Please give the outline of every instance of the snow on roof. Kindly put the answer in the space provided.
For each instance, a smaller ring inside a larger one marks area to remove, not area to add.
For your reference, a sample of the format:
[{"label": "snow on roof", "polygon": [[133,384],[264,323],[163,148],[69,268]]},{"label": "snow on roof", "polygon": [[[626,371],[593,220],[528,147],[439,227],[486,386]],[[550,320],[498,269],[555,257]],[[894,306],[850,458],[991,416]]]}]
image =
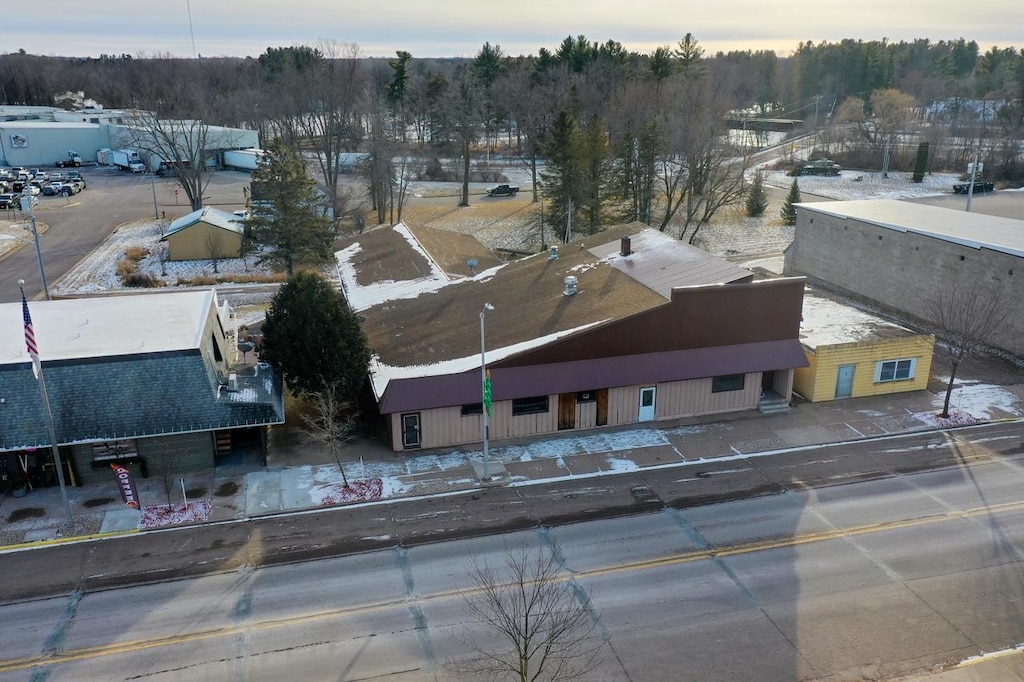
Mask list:
[{"label": "snow on roof", "polygon": [[90,129],[95,130],[99,128],[99,124],[79,121],[59,121],[37,120],[19,120],[15,121],[6,121],[0,122],[0,126],[6,130],[15,129],[76,129]]},{"label": "snow on roof", "polygon": [[881,227],[901,232],[911,232],[974,248],[986,248],[1024,258],[1024,221],[895,200],[882,199],[797,204],[800,208],[841,218],[850,218],[874,224]]},{"label": "snow on roof", "polygon": [[[416,238],[402,222],[390,228],[405,239],[411,248],[427,261],[430,271],[427,275],[414,279],[398,281],[384,280],[365,285],[358,284],[356,268],[350,266],[352,258],[361,251],[361,245],[357,242],[336,253],[339,276],[348,301],[353,310],[360,311],[386,301],[415,298],[424,293],[434,292],[455,281],[460,281],[464,278],[451,279],[421,246]],[[482,271],[470,279],[479,281],[490,279],[501,266]]]},{"label": "snow on roof", "polygon": [[170,236],[200,222],[203,222],[216,227],[240,234],[244,232],[244,225],[237,215],[212,206],[205,206],[177,219],[170,224],[162,239],[165,239]]},{"label": "snow on roof", "polygon": [[819,295],[809,287],[805,289],[800,334],[801,343],[813,350],[821,347],[853,343],[860,343],[915,335],[912,330],[840,302]]},{"label": "snow on roof", "polygon": [[[212,289],[197,291],[28,302],[40,358],[44,361],[104,357],[193,349],[198,348],[210,307],[216,303],[216,291]],[[29,362],[24,337],[22,307],[20,302],[0,304],[0,365]]]},{"label": "snow on roof", "polygon": [[[462,373],[481,366],[481,355],[475,354],[470,356],[443,361],[428,365],[417,365],[397,367],[381,363],[375,354],[371,359],[371,379],[375,396],[379,400],[391,380]],[[561,338],[607,322],[609,320],[602,320],[525,341],[500,348],[486,350],[486,361],[491,364],[516,354],[540,347]]]}]

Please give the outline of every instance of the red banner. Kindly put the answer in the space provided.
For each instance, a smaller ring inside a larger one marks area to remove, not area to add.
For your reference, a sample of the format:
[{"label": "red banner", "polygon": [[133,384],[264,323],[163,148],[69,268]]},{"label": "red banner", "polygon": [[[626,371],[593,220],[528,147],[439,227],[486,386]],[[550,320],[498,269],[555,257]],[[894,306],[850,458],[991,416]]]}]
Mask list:
[{"label": "red banner", "polygon": [[141,509],[137,491],[133,478],[129,469],[119,464],[110,464],[111,468],[114,470],[123,502],[129,507],[133,509]]}]

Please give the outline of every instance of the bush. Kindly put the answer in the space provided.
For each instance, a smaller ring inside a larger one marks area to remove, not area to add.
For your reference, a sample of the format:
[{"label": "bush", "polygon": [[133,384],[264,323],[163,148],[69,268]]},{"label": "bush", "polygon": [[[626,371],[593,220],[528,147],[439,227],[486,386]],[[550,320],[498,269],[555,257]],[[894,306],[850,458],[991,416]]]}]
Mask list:
[{"label": "bush", "polygon": [[140,262],[148,256],[150,252],[147,248],[139,246],[133,246],[126,249],[125,254],[125,258],[129,261]]},{"label": "bush", "polygon": [[260,274],[228,273],[217,276],[203,275],[190,278],[179,277],[176,282],[176,286],[207,286],[225,283],[243,284],[248,283],[274,283],[288,281],[287,273]]},{"label": "bush", "polygon": [[162,280],[148,273],[143,273],[136,272],[121,277],[123,285],[127,287],[146,288],[157,288],[167,286]]},{"label": "bush", "polygon": [[121,280],[124,281],[126,277],[136,274],[138,271],[138,265],[136,261],[122,259],[116,263],[116,273]]}]

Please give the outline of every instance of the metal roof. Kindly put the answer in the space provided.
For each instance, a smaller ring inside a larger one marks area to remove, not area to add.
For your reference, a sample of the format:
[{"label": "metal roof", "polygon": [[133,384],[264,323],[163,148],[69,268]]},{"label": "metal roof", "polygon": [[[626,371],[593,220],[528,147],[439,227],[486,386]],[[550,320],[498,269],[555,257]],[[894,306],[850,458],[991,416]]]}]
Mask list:
[{"label": "metal roof", "polygon": [[832,216],[858,220],[896,231],[914,233],[977,249],[985,248],[1024,258],[1024,221],[895,200],[857,200],[847,201],[797,204],[798,208]]},{"label": "metal roof", "polygon": [[599,245],[589,250],[592,255],[605,261],[612,267],[667,298],[671,298],[671,290],[675,287],[725,283],[752,279],[754,275],[750,271],[683,242],[657,230],[647,229],[630,237],[630,254],[625,256],[620,254],[621,242],[610,242]]},{"label": "metal roof", "polygon": [[215,207],[205,206],[173,221],[161,240],[165,240],[172,235],[201,222],[232,232],[240,234],[244,234],[244,222],[236,215]]}]

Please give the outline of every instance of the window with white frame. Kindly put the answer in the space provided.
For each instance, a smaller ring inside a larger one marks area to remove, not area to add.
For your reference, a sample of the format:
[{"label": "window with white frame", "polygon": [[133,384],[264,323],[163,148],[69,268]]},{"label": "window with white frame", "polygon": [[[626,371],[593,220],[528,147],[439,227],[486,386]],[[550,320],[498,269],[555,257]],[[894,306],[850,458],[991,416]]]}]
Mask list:
[{"label": "window with white frame", "polygon": [[881,361],[877,363],[875,382],[886,382],[908,380],[914,378],[916,366],[916,359],[901,359],[897,360]]}]

